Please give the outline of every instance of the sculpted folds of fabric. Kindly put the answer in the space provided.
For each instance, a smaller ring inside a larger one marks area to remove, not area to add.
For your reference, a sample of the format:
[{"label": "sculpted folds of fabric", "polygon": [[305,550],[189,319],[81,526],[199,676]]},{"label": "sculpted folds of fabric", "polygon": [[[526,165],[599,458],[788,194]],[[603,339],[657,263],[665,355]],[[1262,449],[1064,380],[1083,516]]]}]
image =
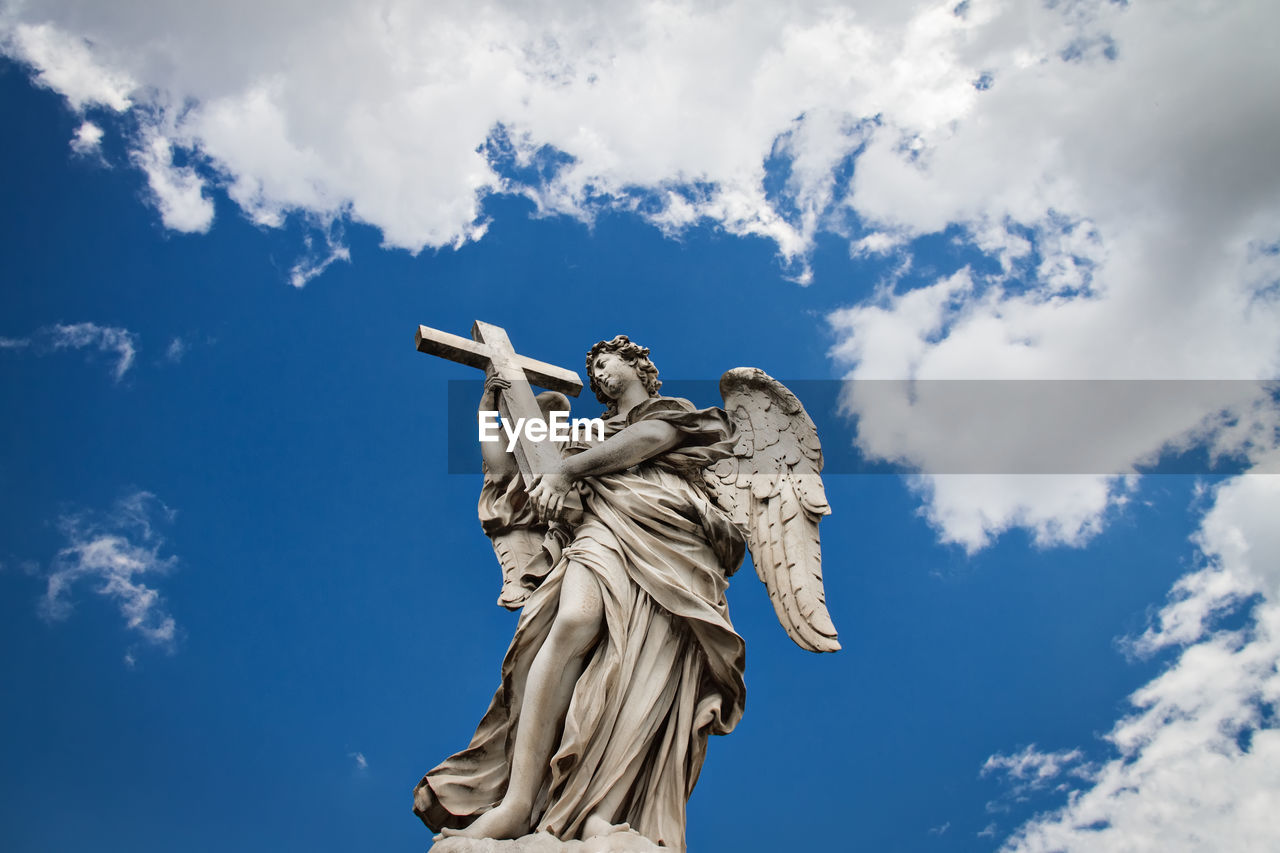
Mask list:
[{"label": "sculpted folds of fabric", "polygon": [[[699,409],[687,400],[663,396],[650,352],[622,335],[593,345],[586,359],[591,388],[605,408],[602,433],[553,448],[520,431],[520,424],[559,419],[583,385],[574,372],[516,354],[503,329],[477,321],[470,340],[419,326],[417,349],[486,370],[479,417],[500,416],[517,424],[505,452],[481,439],[486,471],[478,512],[504,572],[500,605],[522,611],[501,669],[500,684],[468,747],[430,770],[415,787],[415,813],[460,853],[506,840],[588,844],[594,850],[636,850],[636,843],[684,851],[686,806],[705,760],[709,736],[730,733],[745,708],[744,643],[730,621],[724,592],[748,549],[782,626],[799,646],[817,653],[841,648],[825,604],[818,525],[829,511],[821,478],[822,454],[813,423],[792,393],[758,368],[737,368],[724,373],[719,388],[726,407]],[[535,381],[549,390],[535,398],[529,387]]]},{"label": "sculpted folds of fabric", "polygon": [[592,570],[604,593],[606,631],[579,680],[539,800],[537,828],[563,838],[574,838],[595,804],[615,785],[628,791],[624,820],[640,833],[668,847],[683,849],[685,805],[703,763],[708,735],[731,732],[744,710],[744,643],[731,626],[724,594],[728,575],[740,565],[746,540],[702,488],[700,470],[731,454],[732,425],[721,409],[696,410],[688,401],[660,397],[607,424],[608,434],[645,418],[663,419],[681,431],[682,444],[668,453],[629,470],[591,479],[584,490],[585,515],[557,564],[527,600],[502,668],[502,683],[468,748],[427,773],[418,787],[416,811],[431,828],[458,827],[500,801],[506,787],[510,748],[529,666],[550,629],[559,600],[559,585],[568,561],[575,560]]}]

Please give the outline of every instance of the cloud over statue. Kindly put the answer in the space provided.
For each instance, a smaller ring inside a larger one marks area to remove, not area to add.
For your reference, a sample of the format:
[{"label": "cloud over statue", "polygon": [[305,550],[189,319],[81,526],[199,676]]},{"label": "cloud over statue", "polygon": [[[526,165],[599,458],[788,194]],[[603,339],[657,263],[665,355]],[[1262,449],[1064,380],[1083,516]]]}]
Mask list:
[{"label": "cloud over statue", "polygon": [[[812,421],[793,394],[758,368],[740,368],[725,372],[720,384],[724,407],[698,408],[687,400],[665,396],[649,351],[622,335],[593,345],[585,361],[591,389],[605,408],[603,437],[589,432],[565,442],[538,441],[519,431],[509,455],[497,441],[483,445],[486,472],[479,510],[504,572],[502,604],[522,612],[501,669],[501,682],[468,747],[426,773],[415,789],[414,812],[436,833],[440,853],[685,850],[685,809],[706,755],[709,736],[730,733],[743,714],[745,649],[729,618],[724,591],[748,548],[782,625],[797,644],[815,653],[840,649],[823,592],[818,523],[829,511],[821,478],[822,454]],[[502,329],[477,321],[470,340],[420,326],[417,349],[487,370],[482,412],[497,406],[504,420],[547,419],[583,387],[575,373],[517,355]],[[535,400],[530,383],[550,389]]]}]

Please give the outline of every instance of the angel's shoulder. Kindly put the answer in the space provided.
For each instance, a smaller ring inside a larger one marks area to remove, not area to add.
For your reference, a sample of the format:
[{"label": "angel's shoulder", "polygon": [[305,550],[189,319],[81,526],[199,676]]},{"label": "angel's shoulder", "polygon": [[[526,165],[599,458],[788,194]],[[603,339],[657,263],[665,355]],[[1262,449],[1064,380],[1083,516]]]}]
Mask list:
[{"label": "angel's shoulder", "polygon": [[628,415],[628,422],[633,423],[648,418],[671,412],[686,413],[698,411],[697,407],[687,399],[676,397],[657,396],[649,399],[635,406]]}]

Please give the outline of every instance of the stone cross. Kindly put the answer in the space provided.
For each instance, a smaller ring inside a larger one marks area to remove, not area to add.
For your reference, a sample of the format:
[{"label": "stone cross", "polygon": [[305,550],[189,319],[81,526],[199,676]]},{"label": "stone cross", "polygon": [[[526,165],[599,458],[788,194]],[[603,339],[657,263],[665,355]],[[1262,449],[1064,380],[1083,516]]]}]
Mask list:
[{"label": "stone cross", "polygon": [[[478,320],[473,324],[471,340],[422,325],[418,327],[415,340],[418,351],[485,370],[488,376],[498,375],[511,385],[499,395],[499,410],[503,418],[513,424],[523,417],[527,422],[544,419],[531,389],[531,384],[576,397],[584,386],[576,372],[520,355],[516,353],[504,329]],[[544,472],[558,457],[558,450],[551,441],[533,441],[521,430],[514,452],[519,470],[527,486],[538,475]],[[569,504],[578,503],[570,498]]]}]

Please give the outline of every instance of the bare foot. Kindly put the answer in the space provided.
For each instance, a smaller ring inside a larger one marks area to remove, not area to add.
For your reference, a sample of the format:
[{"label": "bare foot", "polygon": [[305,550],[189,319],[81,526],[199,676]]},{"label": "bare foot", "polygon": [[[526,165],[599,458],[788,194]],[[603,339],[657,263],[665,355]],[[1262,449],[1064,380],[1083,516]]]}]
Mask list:
[{"label": "bare foot", "polygon": [[483,814],[464,829],[443,829],[440,835],[473,838],[502,839],[515,839],[528,833],[530,822],[530,810],[522,809],[515,805],[504,802],[493,809]]},{"label": "bare foot", "polygon": [[592,815],[583,823],[582,838],[587,839],[611,834],[632,831],[629,823],[614,824],[599,815]]}]

